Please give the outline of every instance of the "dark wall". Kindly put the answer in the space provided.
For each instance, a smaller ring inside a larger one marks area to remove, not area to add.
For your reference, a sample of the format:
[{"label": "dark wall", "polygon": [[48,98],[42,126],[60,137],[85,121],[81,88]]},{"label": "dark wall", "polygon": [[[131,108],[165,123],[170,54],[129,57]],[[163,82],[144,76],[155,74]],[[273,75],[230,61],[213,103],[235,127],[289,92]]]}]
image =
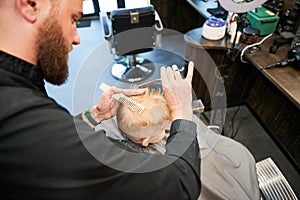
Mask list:
[{"label": "dark wall", "polygon": [[161,18],[164,28],[175,30],[184,33],[194,28],[201,27],[203,24],[205,20],[186,0],[151,0],[151,3],[156,9]]}]

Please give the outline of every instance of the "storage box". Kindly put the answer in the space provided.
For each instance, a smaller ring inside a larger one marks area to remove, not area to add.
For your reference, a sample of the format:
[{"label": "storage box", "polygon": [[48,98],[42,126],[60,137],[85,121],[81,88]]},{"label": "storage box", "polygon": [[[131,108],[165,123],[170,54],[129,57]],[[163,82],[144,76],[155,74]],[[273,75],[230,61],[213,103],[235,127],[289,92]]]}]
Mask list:
[{"label": "storage box", "polygon": [[278,23],[279,19],[279,17],[272,12],[263,7],[260,7],[256,9],[248,12],[247,14],[247,18],[250,22],[251,26],[260,30],[260,35],[266,35],[274,32]]}]

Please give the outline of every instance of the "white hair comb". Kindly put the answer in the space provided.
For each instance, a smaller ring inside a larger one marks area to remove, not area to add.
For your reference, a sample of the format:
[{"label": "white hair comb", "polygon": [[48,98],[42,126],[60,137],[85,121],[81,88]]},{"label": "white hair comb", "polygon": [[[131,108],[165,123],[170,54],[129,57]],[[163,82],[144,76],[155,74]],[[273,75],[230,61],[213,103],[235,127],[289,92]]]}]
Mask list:
[{"label": "white hair comb", "polygon": [[[144,108],[144,106],[139,103],[135,101],[129,97],[121,93],[117,94],[113,94],[112,97],[122,104],[124,105],[135,112],[138,112],[136,113],[141,114],[143,112]],[[104,83],[102,83],[99,88],[103,91],[105,91],[111,87]]]}]

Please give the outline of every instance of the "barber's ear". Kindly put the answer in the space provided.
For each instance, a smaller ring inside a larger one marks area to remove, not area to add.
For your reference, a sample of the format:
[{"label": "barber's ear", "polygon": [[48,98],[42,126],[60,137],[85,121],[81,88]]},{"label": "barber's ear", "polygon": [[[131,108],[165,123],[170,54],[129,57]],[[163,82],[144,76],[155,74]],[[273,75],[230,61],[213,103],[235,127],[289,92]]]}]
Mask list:
[{"label": "barber's ear", "polygon": [[32,23],[36,21],[37,17],[37,0],[16,0],[16,7],[19,11],[25,20],[26,20]]}]

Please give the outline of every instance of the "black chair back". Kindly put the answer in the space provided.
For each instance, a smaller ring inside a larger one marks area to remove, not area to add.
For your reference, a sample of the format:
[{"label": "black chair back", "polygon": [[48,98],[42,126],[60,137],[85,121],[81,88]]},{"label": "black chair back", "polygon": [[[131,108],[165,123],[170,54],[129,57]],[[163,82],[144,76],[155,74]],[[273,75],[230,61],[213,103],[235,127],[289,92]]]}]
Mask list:
[{"label": "black chair back", "polygon": [[153,6],[148,6],[146,7],[130,9],[122,9],[111,11],[112,35],[113,45],[115,49],[116,54],[120,56],[127,55],[131,55],[151,51],[155,45],[155,10]]}]

